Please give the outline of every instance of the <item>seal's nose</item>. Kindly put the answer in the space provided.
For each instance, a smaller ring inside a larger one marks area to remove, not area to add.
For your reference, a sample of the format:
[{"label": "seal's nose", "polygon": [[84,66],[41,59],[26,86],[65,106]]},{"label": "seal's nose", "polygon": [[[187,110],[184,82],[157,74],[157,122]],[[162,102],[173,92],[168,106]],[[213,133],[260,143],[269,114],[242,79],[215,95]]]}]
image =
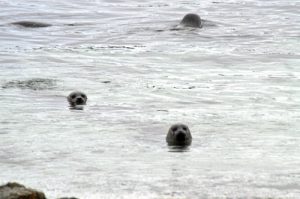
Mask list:
[{"label": "seal's nose", "polygon": [[81,98],[77,98],[76,100],[76,104],[80,105],[84,103],[84,100]]},{"label": "seal's nose", "polygon": [[182,131],[178,132],[178,134],[176,136],[176,140],[180,142],[182,142],[186,140],[186,134],[183,132]]}]

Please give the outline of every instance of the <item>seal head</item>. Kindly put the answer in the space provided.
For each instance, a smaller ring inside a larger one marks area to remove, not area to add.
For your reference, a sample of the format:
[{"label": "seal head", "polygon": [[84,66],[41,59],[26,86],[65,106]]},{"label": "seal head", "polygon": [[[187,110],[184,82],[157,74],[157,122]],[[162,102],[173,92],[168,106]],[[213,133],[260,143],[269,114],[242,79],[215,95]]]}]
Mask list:
[{"label": "seal head", "polygon": [[196,14],[190,13],[191,14],[186,14],[183,19],[182,19],[180,24],[185,26],[188,27],[201,28],[202,24],[201,25],[201,20],[200,16]]},{"label": "seal head", "polygon": [[69,103],[71,107],[74,107],[80,105],[85,105],[87,101],[87,97],[86,94],[80,91],[75,91],[71,93],[70,93],[68,97],[67,98]]},{"label": "seal head", "polygon": [[192,137],[189,129],[187,125],[178,123],[171,126],[169,130],[167,135],[166,140],[169,146],[187,146],[191,144],[192,142]]}]

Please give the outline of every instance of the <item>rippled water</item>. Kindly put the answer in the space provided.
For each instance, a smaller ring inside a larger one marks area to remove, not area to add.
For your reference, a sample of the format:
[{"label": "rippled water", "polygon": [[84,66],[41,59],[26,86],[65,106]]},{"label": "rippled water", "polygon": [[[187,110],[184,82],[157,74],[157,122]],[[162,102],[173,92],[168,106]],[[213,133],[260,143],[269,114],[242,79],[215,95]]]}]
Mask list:
[{"label": "rippled water", "polygon": [[[199,2],[191,0],[171,1],[123,1],[119,0],[49,1],[1,0],[0,5],[0,93],[0,182],[17,181],[44,191],[51,198],[62,196],[74,196],[87,199],[100,198],[222,198],[269,197],[300,198],[300,51],[299,0],[210,0]],[[184,152],[173,151],[166,146],[165,137],[170,125],[177,122],[187,123],[192,131],[193,145]],[[190,12],[198,13],[206,21],[202,29],[192,29],[172,30],[184,15]],[[83,111],[68,109],[66,97],[72,90],[83,90],[88,96],[88,104]],[[38,29],[24,28],[9,24],[20,20],[29,20],[50,23],[54,26]]]}]

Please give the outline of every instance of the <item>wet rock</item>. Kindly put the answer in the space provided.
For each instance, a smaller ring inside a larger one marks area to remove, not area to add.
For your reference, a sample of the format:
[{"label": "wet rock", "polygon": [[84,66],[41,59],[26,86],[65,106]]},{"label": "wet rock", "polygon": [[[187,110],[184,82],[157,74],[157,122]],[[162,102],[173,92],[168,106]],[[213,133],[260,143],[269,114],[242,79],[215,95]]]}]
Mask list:
[{"label": "wet rock", "polygon": [[53,89],[56,85],[56,81],[51,79],[33,78],[34,79],[24,80],[16,80],[10,81],[6,83],[1,87],[5,89],[10,88],[18,88],[23,89],[40,90]]},{"label": "wet rock", "polygon": [[16,25],[28,28],[37,28],[48,27],[52,25],[50,24],[40,22],[28,21],[18,21],[20,22],[15,22],[11,24]]},{"label": "wet rock", "polygon": [[30,188],[27,188],[24,186],[15,182],[10,182],[6,184],[1,186],[0,187],[0,199],[46,199],[45,195],[41,192]]}]

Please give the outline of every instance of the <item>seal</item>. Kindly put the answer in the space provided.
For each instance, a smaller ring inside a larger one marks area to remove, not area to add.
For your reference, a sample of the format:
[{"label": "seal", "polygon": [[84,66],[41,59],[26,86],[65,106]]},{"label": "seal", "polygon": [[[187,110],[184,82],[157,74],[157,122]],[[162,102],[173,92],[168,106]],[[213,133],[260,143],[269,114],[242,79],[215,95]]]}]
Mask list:
[{"label": "seal", "polygon": [[172,125],[169,130],[166,138],[166,142],[167,142],[169,146],[187,146],[191,144],[192,142],[192,137],[189,129],[187,125],[179,123]]},{"label": "seal", "polygon": [[187,27],[201,28],[202,26],[201,19],[199,15],[191,13],[187,14],[186,14],[181,21],[180,24]]},{"label": "seal", "polygon": [[68,96],[67,99],[71,107],[75,107],[79,105],[86,105],[87,99],[87,95],[80,91],[73,91],[75,92],[71,92]]},{"label": "seal", "polygon": [[40,28],[52,26],[51,24],[39,22],[29,21],[21,21],[17,22],[14,22],[11,24],[16,25],[28,28]]}]

